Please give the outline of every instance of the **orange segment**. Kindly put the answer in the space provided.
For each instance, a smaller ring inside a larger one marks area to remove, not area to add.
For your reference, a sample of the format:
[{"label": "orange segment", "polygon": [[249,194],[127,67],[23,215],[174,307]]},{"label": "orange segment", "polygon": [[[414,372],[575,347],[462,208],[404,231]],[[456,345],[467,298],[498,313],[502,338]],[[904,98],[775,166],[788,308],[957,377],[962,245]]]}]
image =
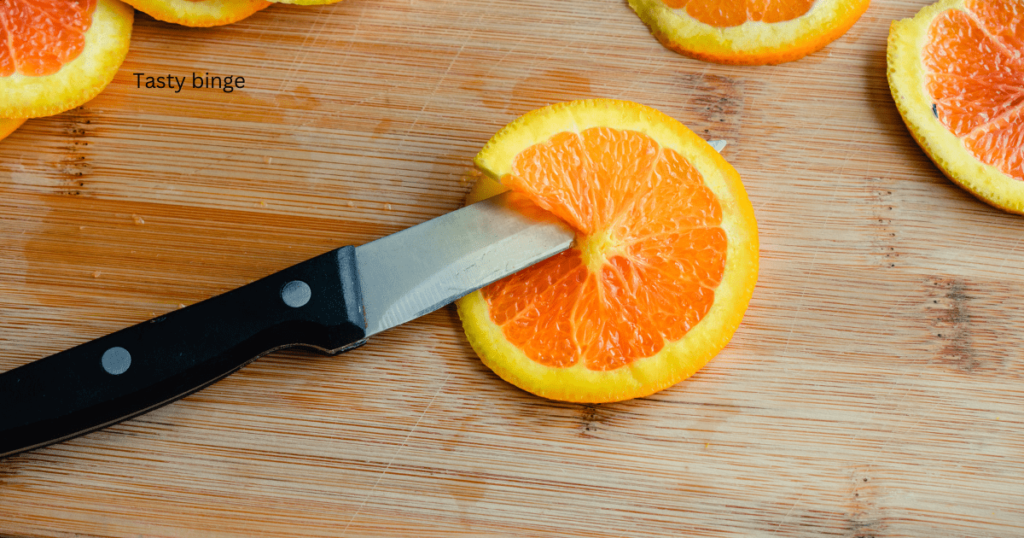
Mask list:
[{"label": "orange segment", "polygon": [[191,27],[209,27],[230,24],[246,18],[272,4],[264,0],[124,0],[131,5],[158,20]]},{"label": "orange segment", "polygon": [[[651,187],[651,176],[654,165],[659,161],[660,150],[657,144],[647,136],[631,131],[623,131],[603,127],[588,129],[582,133],[583,148],[592,170],[593,190],[594,195],[589,201],[594,210],[590,230],[607,229],[635,201],[636,193],[644,192]],[[632,159],[621,159],[621,155],[632,155]]]},{"label": "orange segment", "polygon": [[756,224],[736,173],[713,149],[674,120],[642,105],[606,99],[559,104],[527,114],[495,136],[475,160],[483,171],[569,222],[578,232],[574,248],[495,283],[458,301],[469,340],[485,363],[510,382],[542,396],[573,401],[612,401],[649,394],[691,375],[724,346],[740,321],[756,280]]},{"label": "orange segment", "polygon": [[[515,162],[515,173],[510,177],[502,178],[502,183],[513,189],[525,191],[532,190],[538,204],[566,221],[576,229],[588,234],[593,228],[591,185],[593,181],[593,171],[588,162],[588,158],[580,136],[570,133],[560,133],[547,141],[528,149]],[[533,184],[522,184],[529,180]]]},{"label": "orange segment", "polygon": [[96,6],[96,0],[61,1],[57,0],[5,0],[0,6],[0,22],[3,26],[2,45],[0,45],[0,76],[7,76],[17,72],[25,75],[38,76],[54,74],[65,64],[78,56],[84,47],[84,34],[91,24],[92,14]]},{"label": "orange segment", "polygon": [[[14,73],[17,68],[9,45],[5,46],[0,46],[0,76],[8,76]],[[0,43],[6,44],[10,43],[10,36],[6,29],[6,25],[0,19]]]},{"label": "orange segment", "polygon": [[[1024,48],[1015,33],[1024,17],[1024,2],[1015,16],[1011,2],[1002,2],[1003,12],[998,11],[999,3],[982,4],[983,13],[974,13],[980,3],[971,1],[964,5],[966,11],[949,10],[938,16],[929,27],[928,42],[923,52],[923,62],[928,75],[928,90],[934,100],[940,120],[958,137],[967,137],[966,146],[981,161],[998,166],[1004,172],[1024,181],[1024,173],[1020,172],[1019,152],[1008,152],[1007,148],[1020,148],[1020,109],[1024,104],[1024,59],[1020,56]],[[1006,27],[1007,23],[1016,23],[1015,27]]]},{"label": "orange segment", "polygon": [[81,105],[99,93],[112,79],[127,53],[134,11],[117,0],[4,0],[0,5],[0,118],[21,118],[51,115]]},{"label": "orange segment", "polygon": [[1024,213],[1024,48],[1024,3],[1020,0],[947,0],[924,9],[913,19],[893,23],[889,41],[889,82],[900,112],[915,138],[949,178],[985,201],[1012,212]]},{"label": "orange segment", "polygon": [[687,56],[718,63],[755,65],[780,63],[795,60],[822,48],[845,33],[859,18],[868,7],[869,0],[629,0],[631,7],[650,28],[653,35],[667,47]]},{"label": "orange segment", "polygon": [[527,355],[541,363],[550,366],[572,366],[578,359],[573,338],[573,326],[568,322],[587,275],[578,252],[568,251],[485,288],[482,293],[490,305],[492,319],[501,324],[506,335],[520,346]]},{"label": "orange segment", "polygon": [[815,0],[757,0],[735,1],[709,0],[664,0],[667,6],[674,9],[685,9],[688,15],[701,22],[719,28],[738,26],[748,21],[755,21],[769,23],[781,22],[791,20],[806,14]]},{"label": "orange segment", "polygon": [[1000,116],[995,120],[973,131],[964,141],[965,145],[969,151],[981,161],[994,166],[1009,176],[1017,180],[1024,180],[1024,107],[1017,106],[1010,113]]},{"label": "orange segment", "polygon": [[693,0],[666,0],[665,3],[668,7],[676,9],[685,9],[687,15],[703,23],[720,28],[737,26],[749,20],[745,1],[720,2]]},{"label": "orange segment", "polygon": [[1010,51],[1017,51],[1024,50],[1024,7],[1021,3],[1008,0],[989,0],[980,2],[973,0],[966,3],[966,7],[998,43]]},{"label": "orange segment", "polygon": [[750,0],[748,3],[748,19],[752,21],[758,21],[766,23],[775,23],[787,21],[795,19],[804,15],[809,11],[815,0]]},{"label": "orange segment", "polygon": [[681,229],[718,225],[721,220],[721,208],[715,196],[705,185],[698,171],[687,161],[675,151],[667,150],[662,152],[650,182],[641,186],[639,194],[626,219],[616,229],[616,233],[626,241],[636,241],[650,236],[669,233]]}]

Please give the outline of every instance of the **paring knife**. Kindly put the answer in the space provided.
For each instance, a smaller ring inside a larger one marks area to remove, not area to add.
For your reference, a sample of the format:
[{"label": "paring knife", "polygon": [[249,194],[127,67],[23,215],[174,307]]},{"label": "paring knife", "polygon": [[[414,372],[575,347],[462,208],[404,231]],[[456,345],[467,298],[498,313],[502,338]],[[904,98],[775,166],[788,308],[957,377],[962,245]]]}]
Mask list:
[{"label": "paring knife", "polygon": [[433,311],[468,293],[569,248],[574,240],[574,230],[521,195],[507,192],[358,247],[346,246],[319,256],[232,291],[0,374],[0,457],[58,442],[128,419],[192,393],[272,351],[293,346],[311,347],[332,355],[358,347],[373,335]]},{"label": "paring knife", "polygon": [[[441,308],[464,295],[571,247],[575,233],[569,226],[520,195],[507,192],[358,247],[344,246],[229,292],[0,374],[0,458],[58,442],[126,420],[195,392],[268,353],[288,347],[303,346],[334,355],[363,345],[368,337]],[[708,144],[721,153],[725,140],[711,140]]]}]

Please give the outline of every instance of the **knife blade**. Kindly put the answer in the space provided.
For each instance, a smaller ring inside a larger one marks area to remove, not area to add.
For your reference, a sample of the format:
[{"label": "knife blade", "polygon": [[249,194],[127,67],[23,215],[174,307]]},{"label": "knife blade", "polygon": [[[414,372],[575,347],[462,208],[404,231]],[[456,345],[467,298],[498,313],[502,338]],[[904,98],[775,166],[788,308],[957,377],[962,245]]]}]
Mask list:
[{"label": "knife blade", "polygon": [[237,289],[0,374],[0,458],[61,441],[128,419],[178,399],[215,382],[266,353],[293,346],[310,347],[332,355],[361,346],[370,336],[435,310],[466,294],[571,247],[575,236],[573,229],[520,194],[507,192],[358,247],[346,246],[301,263]]},{"label": "knife blade", "polygon": [[[568,248],[574,236],[571,229],[521,195],[505,193],[356,248],[356,264],[362,288],[367,337],[435,310],[468,293]],[[393,263],[398,255],[410,262],[405,264]]]}]

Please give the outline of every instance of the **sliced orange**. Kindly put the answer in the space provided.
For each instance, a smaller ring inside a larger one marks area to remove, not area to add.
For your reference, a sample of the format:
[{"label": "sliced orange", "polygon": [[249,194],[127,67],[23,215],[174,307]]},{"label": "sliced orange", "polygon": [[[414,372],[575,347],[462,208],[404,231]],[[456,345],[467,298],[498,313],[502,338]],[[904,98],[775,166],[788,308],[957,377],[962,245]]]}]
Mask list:
[{"label": "sliced orange", "polygon": [[628,0],[631,7],[650,28],[653,35],[667,47],[687,56],[715,63],[753,65],[776,64],[798,59],[821,49],[848,31],[869,6],[869,0]]},{"label": "sliced orange", "polygon": [[892,23],[888,44],[888,80],[897,107],[915,140],[950,179],[985,202],[1010,212],[1024,214],[1024,0],[944,0],[921,10],[914,18]]},{"label": "sliced orange", "polygon": [[127,54],[134,13],[131,7],[117,0],[3,0],[0,4],[0,118],[26,118],[53,115],[81,105],[96,96],[113,78]]},{"label": "sliced orange", "polygon": [[271,3],[264,0],[125,0],[128,4],[158,20],[193,27],[208,27],[224,25],[239,21],[271,5]]},{"label": "sliced orange", "polygon": [[10,119],[0,118],[0,140],[4,139],[12,133],[27,120],[23,118],[19,119]]},{"label": "sliced orange", "polygon": [[674,119],[643,105],[616,100],[589,100],[557,104],[528,113],[497,133],[476,157],[475,163],[489,178],[470,196],[483,197],[503,190],[492,181],[522,193],[571,224],[578,232],[575,247],[458,300],[458,308],[468,339],[484,363],[504,379],[532,393],[552,399],[581,402],[610,402],[648,395],[690,377],[724,347],[738,327],[753,292],[758,268],[758,235],[753,211],[737,172],[703,140]]}]

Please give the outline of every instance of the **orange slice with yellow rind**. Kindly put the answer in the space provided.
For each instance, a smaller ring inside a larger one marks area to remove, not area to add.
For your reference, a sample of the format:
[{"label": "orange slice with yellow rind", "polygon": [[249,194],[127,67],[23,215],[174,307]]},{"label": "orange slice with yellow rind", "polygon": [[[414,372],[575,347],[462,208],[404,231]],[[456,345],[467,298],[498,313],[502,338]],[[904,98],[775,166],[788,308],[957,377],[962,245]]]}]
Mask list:
[{"label": "orange slice with yellow rind", "polygon": [[2,140],[11,134],[21,126],[26,120],[25,118],[15,119],[0,118],[0,140]]},{"label": "orange slice with yellow rind", "polygon": [[867,9],[870,0],[629,0],[629,4],[650,29],[653,35],[667,47],[686,56],[716,63],[750,65],[778,64],[798,59],[821,49],[848,31]]},{"label": "orange slice with yellow rind", "polygon": [[469,196],[482,198],[508,188],[521,192],[577,229],[575,247],[460,299],[457,306],[470,344],[488,367],[516,386],[546,398],[578,402],[610,402],[649,395],[693,375],[725,346],[736,330],[752,295],[758,271],[758,240],[755,216],[737,172],[706,142],[677,121],[649,107],[630,102],[602,99],[561,103],[530,112],[495,134],[473,161],[488,177]]},{"label": "orange slice with yellow rind", "polygon": [[84,104],[102,91],[112,80],[127,54],[135,10],[118,0],[4,0],[0,6],[0,118],[27,118],[53,115]]},{"label": "orange slice with yellow rind", "polygon": [[1024,0],[945,0],[924,8],[915,17],[892,23],[888,43],[888,80],[896,105],[911,134],[926,153],[951,180],[983,201],[1009,212],[1024,214]]},{"label": "orange slice with yellow rind", "polygon": [[125,0],[128,4],[158,20],[191,27],[209,27],[230,24],[246,18],[272,4],[264,0]]}]

